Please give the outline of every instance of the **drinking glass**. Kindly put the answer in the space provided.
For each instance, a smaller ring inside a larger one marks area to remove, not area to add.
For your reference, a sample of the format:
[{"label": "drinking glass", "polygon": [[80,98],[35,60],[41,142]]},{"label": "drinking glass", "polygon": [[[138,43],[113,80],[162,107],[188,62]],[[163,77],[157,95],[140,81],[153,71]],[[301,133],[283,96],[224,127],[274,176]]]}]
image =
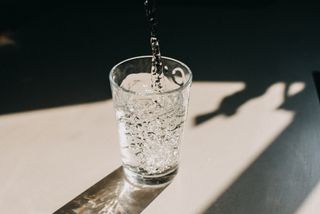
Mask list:
[{"label": "drinking glass", "polygon": [[170,182],[177,173],[179,162],[180,145],[182,137],[184,124],[186,119],[189,99],[189,95],[192,78],[191,70],[183,63],[177,60],[167,57],[162,57],[162,62],[164,66],[163,76],[161,80],[161,89],[155,91],[152,86],[151,61],[153,56],[140,56],[125,60],[116,65],[112,68],[109,76],[118,127],[121,157],[124,172],[127,178],[131,183],[141,185],[161,185]]}]

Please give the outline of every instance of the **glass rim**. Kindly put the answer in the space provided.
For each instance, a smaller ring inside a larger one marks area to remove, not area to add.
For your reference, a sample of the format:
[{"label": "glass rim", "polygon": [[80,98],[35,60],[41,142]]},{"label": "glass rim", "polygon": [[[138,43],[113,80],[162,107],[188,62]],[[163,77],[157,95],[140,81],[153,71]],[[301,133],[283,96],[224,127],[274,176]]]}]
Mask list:
[{"label": "glass rim", "polygon": [[136,59],[147,58],[152,58],[152,55],[145,55],[141,56],[138,56],[129,58],[122,61],[113,66],[109,73],[109,80],[111,84],[115,87],[128,93],[130,93],[136,95],[142,95],[146,96],[155,95],[160,95],[173,93],[177,91],[181,91],[191,84],[193,75],[192,74],[191,70],[187,65],[180,61],[173,58],[168,57],[164,56],[161,56],[161,58],[173,61],[185,67],[187,70],[189,74],[189,77],[185,83],[177,88],[163,92],[137,92],[124,88],[119,85],[113,80],[112,75],[116,68],[122,64],[123,64]]}]

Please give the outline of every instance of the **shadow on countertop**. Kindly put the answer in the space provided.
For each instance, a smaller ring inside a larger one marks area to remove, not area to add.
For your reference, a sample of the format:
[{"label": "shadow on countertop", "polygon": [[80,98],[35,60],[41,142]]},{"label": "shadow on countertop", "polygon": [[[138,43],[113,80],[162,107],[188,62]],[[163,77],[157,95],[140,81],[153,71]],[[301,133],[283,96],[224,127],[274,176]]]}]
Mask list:
[{"label": "shadow on countertop", "polygon": [[89,213],[140,213],[163,191],[168,185],[153,187],[138,187],[133,185],[125,179],[122,167],[120,167],[114,171],[94,185],[58,210],[53,214],[66,214]]}]

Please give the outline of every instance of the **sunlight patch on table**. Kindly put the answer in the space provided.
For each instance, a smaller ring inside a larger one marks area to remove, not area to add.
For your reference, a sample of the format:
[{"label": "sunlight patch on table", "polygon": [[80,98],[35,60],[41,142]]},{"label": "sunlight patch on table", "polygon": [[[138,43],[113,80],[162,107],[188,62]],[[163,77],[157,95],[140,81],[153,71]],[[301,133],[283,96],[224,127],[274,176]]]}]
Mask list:
[{"label": "sunlight patch on table", "polygon": [[278,108],[284,102],[285,83],[281,82],[276,83],[267,88],[265,93],[260,96],[249,100],[239,107],[235,115],[230,116],[218,115],[197,126],[194,126],[194,118],[209,111],[215,111],[219,106],[224,97],[231,95],[241,90],[245,90],[245,83],[241,82],[197,82],[192,85],[192,90],[188,120],[182,145],[181,163],[178,175],[172,184],[146,209],[144,213],[169,213],[173,210],[178,213],[188,210],[188,213],[201,213],[205,209],[214,201],[238,178],[243,171],[253,163],[256,159],[286,128],[292,121],[294,117],[294,112],[283,110]]}]

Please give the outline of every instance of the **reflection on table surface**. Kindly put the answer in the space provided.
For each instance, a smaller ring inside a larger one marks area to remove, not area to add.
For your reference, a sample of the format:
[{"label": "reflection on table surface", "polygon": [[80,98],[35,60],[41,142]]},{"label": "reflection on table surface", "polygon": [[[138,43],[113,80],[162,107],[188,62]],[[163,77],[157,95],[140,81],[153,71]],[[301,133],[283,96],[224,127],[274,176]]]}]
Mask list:
[{"label": "reflection on table surface", "polygon": [[79,214],[100,213],[139,213],[156,197],[167,185],[152,187],[140,187],[133,185],[127,181],[124,175],[122,167],[120,167],[80,195],[54,213],[57,214],[70,214],[75,213]]}]

